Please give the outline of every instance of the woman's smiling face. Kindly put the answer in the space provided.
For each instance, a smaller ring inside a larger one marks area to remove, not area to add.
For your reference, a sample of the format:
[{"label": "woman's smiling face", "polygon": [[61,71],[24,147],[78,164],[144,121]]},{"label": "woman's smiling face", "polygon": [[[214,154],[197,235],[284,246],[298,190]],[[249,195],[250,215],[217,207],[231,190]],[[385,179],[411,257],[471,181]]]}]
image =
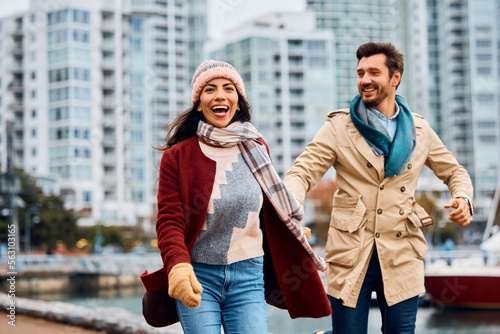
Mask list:
[{"label": "woman's smiling face", "polygon": [[208,82],[203,88],[200,97],[200,101],[198,111],[202,112],[205,118],[206,122],[214,126],[222,128],[227,126],[231,121],[239,107],[238,106],[238,95],[235,85],[230,80],[223,78],[217,78]]}]

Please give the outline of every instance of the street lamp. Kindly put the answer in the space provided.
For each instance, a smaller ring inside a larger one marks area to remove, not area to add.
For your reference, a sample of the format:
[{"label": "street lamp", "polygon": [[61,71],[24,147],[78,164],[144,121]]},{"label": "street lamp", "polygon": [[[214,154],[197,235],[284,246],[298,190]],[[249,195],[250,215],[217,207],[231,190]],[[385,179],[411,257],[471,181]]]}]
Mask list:
[{"label": "street lamp", "polygon": [[31,223],[31,216],[34,215],[33,220],[35,224],[39,223],[40,219],[38,215],[39,211],[37,207],[31,206],[26,210],[25,215],[25,252],[26,254],[30,254],[31,250],[31,231],[30,227]]}]

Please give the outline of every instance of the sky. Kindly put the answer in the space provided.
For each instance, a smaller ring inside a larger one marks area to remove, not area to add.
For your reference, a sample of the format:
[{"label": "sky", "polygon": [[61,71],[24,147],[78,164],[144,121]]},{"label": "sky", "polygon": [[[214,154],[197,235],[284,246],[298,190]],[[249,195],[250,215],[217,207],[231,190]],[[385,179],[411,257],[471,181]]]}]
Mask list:
[{"label": "sky", "polygon": [[[210,32],[214,38],[218,39],[223,37],[225,31],[231,28],[239,25],[246,20],[258,17],[264,14],[278,11],[293,12],[302,11],[305,7],[305,0],[227,0],[208,0],[209,4],[208,8],[209,14],[209,18]],[[2,4],[0,7],[0,17],[7,16],[16,12],[28,9],[30,0],[2,0]]]}]

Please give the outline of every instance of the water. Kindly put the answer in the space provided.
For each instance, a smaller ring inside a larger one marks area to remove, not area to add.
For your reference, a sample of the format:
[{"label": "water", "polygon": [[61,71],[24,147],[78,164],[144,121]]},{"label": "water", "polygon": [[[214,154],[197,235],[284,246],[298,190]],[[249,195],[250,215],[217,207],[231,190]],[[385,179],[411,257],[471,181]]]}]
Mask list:
[{"label": "water", "polygon": [[[418,312],[416,334],[500,334],[500,310],[485,311],[475,310],[463,310],[441,309],[429,307],[421,307]],[[91,308],[102,307],[118,307],[123,308],[135,314],[142,315],[142,289],[122,290],[118,292],[104,292],[91,296],[42,296],[36,297],[45,300],[57,300]],[[318,319],[291,319],[286,311],[272,307],[268,307],[269,333],[276,334],[308,334],[319,329],[324,330],[330,328],[330,317]],[[369,333],[380,333],[381,319],[378,308],[372,306],[369,316]]]}]

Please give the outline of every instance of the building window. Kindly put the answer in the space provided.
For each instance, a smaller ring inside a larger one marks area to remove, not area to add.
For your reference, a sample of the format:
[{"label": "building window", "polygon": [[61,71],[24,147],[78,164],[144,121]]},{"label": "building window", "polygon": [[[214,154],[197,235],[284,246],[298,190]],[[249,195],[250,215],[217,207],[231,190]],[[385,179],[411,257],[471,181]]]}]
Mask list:
[{"label": "building window", "polygon": [[64,10],[61,10],[54,12],[48,14],[48,25],[55,25],[61,23],[66,23],[68,20],[68,10],[66,9],[62,9]]},{"label": "building window", "polygon": [[131,27],[133,32],[139,32],[137,33],[143,32],[144,20],[143,18],[136,17],[132,17],[130,20]]},{"label": "building window", "polygon": [[50,89],[49,92],[49,102],[52,102],[66,100],[69,98],[69,87],[61,87],[63,88]]},{"label": "building window", "polygon": [[493,58],[491,54],[477,54],[476,57],[477,60],[480,61],[491,61]]},{"label": "building window", "polygon": [[490,120],[492,121],[478,121],[477,123],[477,127],[480,129],[494,129],[496,126],[496,124],[494,120]]},{"label": "building window", "polygon": [[90,71],[89,69],[81,68],[73,68],[73,79],[77,80],[86,81],[90,81]]},{"label": "building window", "polygon": [[135,180],[143,180],[144,178],[144,170],[141,168],[133,168],[131,169],[132,177]]},{"label": "building window", "polygon": [[36,138],[37,134],[37,131],[34,127],[31,132],[31,136],[34,138]]},{"label": "building window", "polygon": [[30,51],[30,60],[31,62],[35,62],[36,60],[36,54],[33,50],[31,53]]},{"label": "building window", "polygon": [[496,136],[494,135],[480,135],[479,138],[481,142],[486,143],[496,143]]},{"label": "building window", "polygon": [[326,57],[314,56],[309,58],[309,65],[310,67],[319,68],[323,68],[327,66],[327,62]]},{"label": "building window", "polygon": [[68,68],[62,68],[60,69],[50,70],[49,73],[49,83],[55,82],[66,81],[69,79],[69,73]]},{"label": "building window", "polygon": [[73,32],[73,40],[79,42],[85,43],[89,43],[89,32],[85,30],[75,29]]},{"label": "building window", "polygon": [[34,118],[36,118],[37,114],[37,112],[34,108],[31,113],[31,117]]},{"label": "building window", "polygon": [[477,100],[480,102],[493,102],[494,100],[494,94],[484,93],[478,93],[477,95],[476,93]]},{"label": "building window", "polygon": [[476,32],[479,33],[490,34],[492,30],[491,27],[487,26],[477,26],[476,28]]},{"label": "building window", "polygon": [[134,143],[142,143],[144,140],[144,136],[143,131],[140,131],[134,130],[132,131],[131,132],[131,136]]},{"label": "building window", "polygon": [[492,74],[492,69],[489,67],[478,67],[477,70],[477,74],[480,75],[488,75]]},{"label": "building window", "polygon": [[32,157],[36,157],[37,155],[37,149],[36,148],[32,148],[32,152],[31,153]]},{"label": "building window", "polygon": [[31,73],[31,79],[34,80],[36,79],[36,72],[34,71],[32,72]]},{"label": "building window", "polygon": [[143,42],[142,38],[130,38],[130,42],[132,50],[132,51],[139,52],[143,50]]},{"label": "building window", "polygon": [[68,30],[66,29],[60,29],[62,30],[58,30],[50,32],[49,31],[48,40],[49,45],[57,44],[62,43],[68,41]]},{"label": "building window", "polygon": [[85,24],[89,24],[90,19],[89,21],[90,14],[88,11],[78,10],[74,9],[76,10],[73,10],[73,21],[76,22]]},{"label": "building window", "polygon": [[141,191],[132,191],[132,200],[136,202],[143,202],[144,200],[144,193]]},{"label": "building window", "polygon": [[487,48],[485,47],[491,47],[492,45],[492,41],[490,40],[479,40],[479,38],[476,42],[476,46],[479,48],[483,47]]},{"label": "building window", "polygon": [[90,90],[89,88],[77,87],[73,87],[73,95],[72,97],[77,100],[81,100],[90,101]]},{"label": "building window", "polygon": [[308,44],[308,49],[317,51],[320,50],[326,50],[326,42],[322,40],[311,40],[307,42]]},{"label": "building window", "polygon": [[36,98],[36,92],[37,91],[33,90],[31,92],[31,98],[34,99]]},{"label": "building window", "polygon": [[90,191],[83,191],[82,195],[83,199],[83,202],[88,203],[90,203],[92,200],[92,192]]}]

